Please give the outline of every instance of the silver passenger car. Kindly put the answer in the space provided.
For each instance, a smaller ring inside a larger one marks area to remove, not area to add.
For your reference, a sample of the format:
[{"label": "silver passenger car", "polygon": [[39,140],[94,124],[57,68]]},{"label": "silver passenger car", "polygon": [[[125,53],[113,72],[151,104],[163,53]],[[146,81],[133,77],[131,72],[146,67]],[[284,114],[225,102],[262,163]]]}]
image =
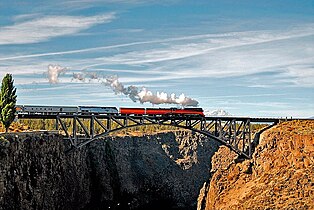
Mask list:
[{"label": "silver passenger car", "polygon": [[50,106],[32,105],[18,105],[17,107],[17,111],[20,112],[27,114],[36,114],[40,115],[51,114],[77,114],[78,112],[78,107],[72,106]]},{"label": "silver passenger car", "polygon": [[31,105],[16,105],[16,112],[22,114],[26,114],[47,115],[58,115],[62,114],[67,115],[86,115],[91,114],[96,115],[117,114],[118,114],[118,109],[115,107],[107,107],[87,106],[77,106],[79,107],[73,106],[51,106]]},{"label": "silver passenger car", "polygon": [[89,106],[79,106],[78,109],[78,113],[81,114],[95,114],[99,115],[110,114],[118,114],[118,109],[115,107],[105,107]]}]

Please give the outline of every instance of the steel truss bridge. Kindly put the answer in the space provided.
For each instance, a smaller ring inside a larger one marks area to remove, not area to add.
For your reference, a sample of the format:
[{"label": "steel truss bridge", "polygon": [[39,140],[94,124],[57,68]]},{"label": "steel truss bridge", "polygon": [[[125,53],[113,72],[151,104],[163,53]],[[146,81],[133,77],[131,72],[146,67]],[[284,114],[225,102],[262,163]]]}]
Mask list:
[{"label": "steel truss bridge", "polygon": [[55,119],[55,128],[69,140],[72,148],[80,148],[89,143],[116,131],[137,126],[150,125],[164,125],[173,126],[190,130],[200,133],[225,145],[241,156],[247,158],[251,158],[252,154],[252,140],[251,123],[265,123],[273,125],[278,123],[280,119],[276,118],[260,118],[238,117],[212,117],[190,116],[147,116],[143,115],[139,116],[123,115],[114,114],[112,115],[67,115],[61,114],[57,115],[19,114],[18,119]]}]

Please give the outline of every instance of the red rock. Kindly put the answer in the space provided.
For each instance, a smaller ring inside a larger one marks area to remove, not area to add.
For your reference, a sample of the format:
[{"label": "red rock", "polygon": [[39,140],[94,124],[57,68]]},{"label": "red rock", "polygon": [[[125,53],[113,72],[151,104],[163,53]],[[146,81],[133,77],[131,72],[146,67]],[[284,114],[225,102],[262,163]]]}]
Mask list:
[{"label": "red rock", "polygon": [[[236,164],[232,162],[233,158],[229,157],[235,154],[223,146],[212,159],[215,172],[209,184],[205,209],[207,210],[212,209],[314,209],[314,128],[314,121],[307,121],[294,121],[281,123],[273,128],[264,132],[261,137],[260,143],[255,150],[252,160],[242,162]],[[251,164],[252,166],[252,173],[244,173]],[[220,166],[224,166],[219,169],[219,161],[221,161]]]}]

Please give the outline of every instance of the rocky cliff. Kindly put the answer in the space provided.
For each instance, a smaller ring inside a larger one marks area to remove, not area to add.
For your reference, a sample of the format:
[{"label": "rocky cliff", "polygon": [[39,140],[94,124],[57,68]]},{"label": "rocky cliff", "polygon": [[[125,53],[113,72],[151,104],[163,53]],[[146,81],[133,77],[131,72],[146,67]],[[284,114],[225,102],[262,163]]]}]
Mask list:
[{"label": "rocky cliff", "polygon": [[213,165],[212,170],[213,175],[210,183],[204,186],[199,201],[199,209],[285,209],[314,209],[314,121],[293,121],[282,123],[264,132],[261,136],[260,143],[256,148],[252,159],[243,161],[237,160],[235,155],[227,147],[221,147],[214,156],[212,161]]},{"label": "rocky cliff", "polygon": [[170,209],[195,209],[199,190],[209,177],[209,171],[211,167],[211,157],[218,149],[218,143],[209,140],[205,137],[185,131],[177,131],[148,136],[134,137],[109,137],[95,141],[78,150],[65,154],[67,143],[63,141],[62,137],[56,134],[40,133],[1,135],[0,140],[0,208],[5,209],[135,209],[148,209],[152,207]]}]

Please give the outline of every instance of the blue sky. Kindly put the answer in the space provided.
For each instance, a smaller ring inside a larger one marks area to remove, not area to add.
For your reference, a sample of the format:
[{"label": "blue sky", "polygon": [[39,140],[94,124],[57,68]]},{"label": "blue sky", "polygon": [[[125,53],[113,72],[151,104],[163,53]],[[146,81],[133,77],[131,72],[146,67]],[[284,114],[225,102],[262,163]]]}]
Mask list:
[{"label": "blue sky", "polygon": [[[199,102],[199,106],[207,110],[223,109],[234,115],[250,116],[297,117],[310,117],[314,115],[314,0],[288,0],[268,1],[247,0],[238,1],[224,0],[206,1],[152,0],[148,1],[136,0],[89,0],[19,1],[0,1],[0,77],[7,73],[12,73],[17,87],[19,104],[80,105],[151,107],[150,103],[135,103],[123,94],[115,94],[110,87],[104,85],[101,80],[89,80],[81,81],[73,79],[73,73],[82,73],[86,75],[94,73],[102,77],[116,75],[125,87],[131,86],[144,87],[154,93],[159,92],[174,93],[178,96],[182,93]],[[48,65],[56,65],[66,69],[58,78],[58,83],[50,84],[48,78]],[[168,107],[177,105],[155,105],[155,107]]]}]

